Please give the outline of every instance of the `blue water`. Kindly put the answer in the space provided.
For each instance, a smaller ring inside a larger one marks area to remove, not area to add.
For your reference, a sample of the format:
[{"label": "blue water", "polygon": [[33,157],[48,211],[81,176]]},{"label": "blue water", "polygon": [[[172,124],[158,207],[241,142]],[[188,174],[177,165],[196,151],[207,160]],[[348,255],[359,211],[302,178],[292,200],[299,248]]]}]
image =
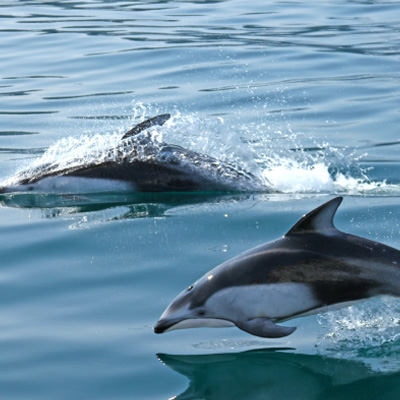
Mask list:
[{"label": "blue water", "polygon": [[112,398],[117,399],[259,399],[397,399],[400,388],[400,303],[392,298],[375,299],[337,312],[290,321],[299,328],[293,335],[277,340],[258,339],[234,328],[185,330],[155,336],[152,327],[173,296],[213,267],[247,249],[281,236],[305,213],[337,194],[345,196],[335,220],[340,229],[400,248],[400,3],[392,1],[281,2],[209,1],[2,1],[0,5],[0,182],[39,160],[57,159],[83,149],[100,148],[144,118],[170,111],[173,123],[156,131],[161,139],[235,163],[270,182],[272,193],[216,194],[152,194],[2,195],[0,201],[0,393],[4,399]]}]

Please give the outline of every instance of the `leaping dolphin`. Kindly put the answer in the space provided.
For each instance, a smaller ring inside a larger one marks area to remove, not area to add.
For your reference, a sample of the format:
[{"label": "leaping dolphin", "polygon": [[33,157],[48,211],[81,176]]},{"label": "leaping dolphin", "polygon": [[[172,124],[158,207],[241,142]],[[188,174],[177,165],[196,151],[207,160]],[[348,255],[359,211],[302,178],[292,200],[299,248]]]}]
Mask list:
[{"label": "leaping dolphin", "polygon": [[66,166],[57,162],[41,164],[35,167],[30,167],[18,173],[0,186],[0,193],[21,192],[78,193],[109,191],[133,191],[150,192],[173,191],[267,191],[267,187],[259,178],[237,166],[216,159],[178,146],[155,141],[148,129],[157,125],[162,125],[170,118],[170,114],[162,114],[142,122],[125,133],[112,149],[101,153],[100,157],[92,156]]},{"label": "leaping dolphin", "polygon": [[277,338],[287,336],[295,331],[295,327],[280,326],[275,324],[294,318],[317,313],[348,305],[360,300],[380,295],[400,296],[400,251],[374,241],[341,232],[334,227],[333,218],[342,201],[342,197],[336,197],[302,217],[283,237],[250,250],[216,267],[186,289],[167,307],[154,328],[155,333],[193,327],[211,327],[234,326],[253,335],[269,338]]}]

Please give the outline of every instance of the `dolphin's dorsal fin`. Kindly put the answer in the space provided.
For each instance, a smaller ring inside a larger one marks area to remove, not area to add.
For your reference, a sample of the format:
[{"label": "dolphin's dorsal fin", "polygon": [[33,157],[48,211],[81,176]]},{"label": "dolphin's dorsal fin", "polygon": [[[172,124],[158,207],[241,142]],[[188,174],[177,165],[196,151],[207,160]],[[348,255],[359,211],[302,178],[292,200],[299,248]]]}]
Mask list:
[{"label": "dolphin's dorsal fin", "polygon": [[153,126],[160,125],[160,126],[164,124],[171,116],[170,114],[162,114],[144,121],[135,126],[126,133],[124,135],[122,138],[123,139],[136,135],[144,130],[145,130]]},{"label": "dolphin's dorsal fin", "polygon": [[337,209],[341,203],[343,199],[342,197],[336,197],[317,208],[305,215],[289,230],[285,236],[288,236],[297,234],[317,232],[320,233],[328,233],[331,231],[337,231],[333,223],[333,219]]}]

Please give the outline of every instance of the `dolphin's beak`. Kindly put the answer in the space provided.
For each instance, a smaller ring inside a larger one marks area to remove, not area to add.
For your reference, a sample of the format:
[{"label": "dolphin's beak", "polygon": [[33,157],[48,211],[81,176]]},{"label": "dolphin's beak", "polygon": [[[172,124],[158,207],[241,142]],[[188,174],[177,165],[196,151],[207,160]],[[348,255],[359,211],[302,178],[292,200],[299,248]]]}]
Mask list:
[{"label": "dolphin's beak", "polygon": [[183,321],[182,320],[181,318],[176,318],[172,319],[166,318],[161,318],[156,324],[154,327],[154,331],[156,334],[160,334],[163,333],[179,322]]}]

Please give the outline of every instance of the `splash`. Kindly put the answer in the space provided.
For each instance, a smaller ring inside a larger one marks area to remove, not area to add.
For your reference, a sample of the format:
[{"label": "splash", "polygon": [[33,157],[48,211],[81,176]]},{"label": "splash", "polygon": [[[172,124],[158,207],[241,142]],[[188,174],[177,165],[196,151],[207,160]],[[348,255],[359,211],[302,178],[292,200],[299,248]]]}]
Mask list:
[{"label": "splash", "polygon": [[382,372],[400,371],[400,335],[399,331],[400,323],[400,300],[389,297],[383,297],[378,299],[373,299],[338,311],[325,313],[318,316],[318,321],[323,329],[319,336],[316,348],[319,354],[346,359],[361,360],[374,370]]},{"label": "splash", "polygon": [[352,176],[348,173],[340,173],[342,172],[330,173],[331,165],[328,159],[313,163],[305,162],[301,162],[294,159],[276,157],[270,161],[270,166],[262,171],[263,178],[268,180],[276,191],[284,193],[329,193],[333,192],[337,193],[358,194],[383,194],[400,189],[395,185],[390,185],[385,182],[378,182],[370,181],[367,176],[361,178]]},{"label": "splash", "polygon": [[[205,120],[196,115],[186,115],[176,114],[172,122],[164,131],[164,136],[168,142],[175,143],[239,166],[253,174],[261,180],[269,192],[292,194],[297,193],[329,193],[383,195],[398,194],[400,190],[400,185],[369,179],[369,173],[372,168],[361,167],[360,162],[367,154],[358,154],[357,150],[336,147],[326,142],[320,142],[314,139],[292,131],[289,126],[288,132],[275,130],[264,123],[256,124],[249,126],[233,126],[220,117]],[[306,148],[302,143],[308,143]]]},{"label": "splash", "polygon": [[[151,128],[150,132],[152,141],[157,145],[163,142],[177,145],[210,156],[251,173],[262,183],[261,190],[279,193],[329,193],[360,194],[389,194],[400,192],[399,185],[388,184],[384,181],[373,181],[368,178],[368,169],[360,167],[360,159],[365,155],[356,155],[355,151],[336,148],[328,143],[319,143],[311,138],[292,132],[289,127],[287,132],[275,131],[264,123],[241,126],[231,125],[221,117],[203,119],[196,114],[182,114],[176,109],[170,120],[164,125]],[[52,173],[77,166],[96,164],[117,159],[127,155],[128,147],[121,146],[121,137],[131,126],[141,122],[147,118],[165,112],[156,106],[146,106],[141,103],[135,103],[130,113],[132,117],[125,125],[107,134],[90,133],[76,137],[67,137],[54,144],[39,158],[5,182],[2,186],[11,186],[40,170],[46,169]],[[309,144],[311,140],[312,146],[303,147],[303,143]],[[255,186],[249,186],[248,190],[253,190]]]},{"label": "splash", "polygon": [[276,130],[264,123],[247,125],[231,125],[221,117],[204,119],[196,114],[183,114],[176,112],[169,124],[163,128],[163,138],[169,143],[175,143],[240,167],[252,173],[263,182],[267,191],[271,192],[291,194],[298,193],[329,193],[383,195],[400,194],[400,185],[369,179],[369,173],[372,167],[361,167],[360,162],[367,156],[366,152],[359,155],[357,149],[338,148],[325,141],[321,142],[312,138],[293,132],[289,126],[286,132]]}]

